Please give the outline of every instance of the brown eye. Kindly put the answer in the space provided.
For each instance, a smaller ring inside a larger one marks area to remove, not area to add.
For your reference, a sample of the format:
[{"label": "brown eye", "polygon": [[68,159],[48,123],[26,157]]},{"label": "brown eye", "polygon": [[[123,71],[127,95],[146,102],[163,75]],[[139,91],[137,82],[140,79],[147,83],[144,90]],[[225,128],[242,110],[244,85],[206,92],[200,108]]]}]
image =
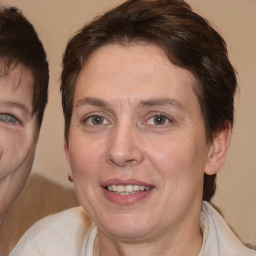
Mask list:
[{"label": "brown eye", "polygon": [[88,117],[86,120],[86,122],[90,125],[94,126],[106,124],[108,123],[106,119],[104,117],[100,116],[90,116],[92,117]]},{"label": "brown eye", "polygon": [[156,126],[159,126],[167,124],[167,123],[171,121],[165,116],[163,115],[154,115],[156,116],[152,116],[148,121],[148,124]]},{"label": "brown eye", "polygon": [[92,122],[94,125],[98,125],[103,124],[104,120],[102,117],[96,116],[97,117],[92,117]]},{"label": "brown eye", "polygon": [[154,121],[155,125],[164,125],[166,122],[167,118],[163,116],[156,116],[155,118],[154,116]]}]

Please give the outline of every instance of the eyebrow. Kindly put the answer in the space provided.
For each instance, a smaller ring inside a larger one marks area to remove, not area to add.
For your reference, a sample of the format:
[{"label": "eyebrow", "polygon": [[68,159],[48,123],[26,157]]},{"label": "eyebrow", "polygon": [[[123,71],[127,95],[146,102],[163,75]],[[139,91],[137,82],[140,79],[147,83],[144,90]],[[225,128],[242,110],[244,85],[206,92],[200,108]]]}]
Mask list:
[{"label": "eyebrow", "polygon": [[101,99],[95,98],[83,98],[79,100],[75,106],[75,107],[79,107],[87,105],[97,106],[101,107],[105,107],[111,105],[106,101]]},{"label": "eyebrow", "polygon": [[[181,110],[184,109],[184,105],[175,99],[165,98],[162,98],[158,99],[150,99],[144,100],[138,104],[139,108],[147,107],[162,106],[166,107],[171,106]],[[95,98],[83,98],[79,100],[75,106],[75,107],[79,107],[87,105],[102,107],[107,107],[111,105],[106,101],[101,99]]]},{"label": "eyebrow", "polygon": [[147,107],[162,106],[167,107],[171,106],[181,110],[184,109],[184,105],[180,102],[175,99],[167,98],[161,98],[159,99],[150,99],[142,101],[139,105],[139,107]]}]

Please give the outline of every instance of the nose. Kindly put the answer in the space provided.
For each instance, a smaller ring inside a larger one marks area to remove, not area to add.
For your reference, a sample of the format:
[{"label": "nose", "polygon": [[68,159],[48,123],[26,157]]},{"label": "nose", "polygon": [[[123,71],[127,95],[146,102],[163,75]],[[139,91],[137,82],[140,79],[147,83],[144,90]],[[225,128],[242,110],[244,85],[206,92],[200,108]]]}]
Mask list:
[{"label": "nose", "polygon": [[144,157],[142,148],[140,132],[134,127],[126,125],[119,125],[113,129],[110,137],[109,144],[109,149],[107,155],[107,161],[110,163],[120,167],[131,166],[139,164],[143,161]]}]

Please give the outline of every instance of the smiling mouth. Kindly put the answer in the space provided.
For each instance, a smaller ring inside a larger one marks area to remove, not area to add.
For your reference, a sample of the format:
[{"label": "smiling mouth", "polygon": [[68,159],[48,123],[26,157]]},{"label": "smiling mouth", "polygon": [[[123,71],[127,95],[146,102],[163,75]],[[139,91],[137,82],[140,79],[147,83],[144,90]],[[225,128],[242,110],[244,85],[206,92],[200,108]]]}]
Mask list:
[{"label": "smiling mouth", "polygon": [[104,187],[110,192],[120,195],[129,195],[137,193],[142,192],[148,191],[152,189],[152,187],[137,185],[112,185],[110,186]]}]

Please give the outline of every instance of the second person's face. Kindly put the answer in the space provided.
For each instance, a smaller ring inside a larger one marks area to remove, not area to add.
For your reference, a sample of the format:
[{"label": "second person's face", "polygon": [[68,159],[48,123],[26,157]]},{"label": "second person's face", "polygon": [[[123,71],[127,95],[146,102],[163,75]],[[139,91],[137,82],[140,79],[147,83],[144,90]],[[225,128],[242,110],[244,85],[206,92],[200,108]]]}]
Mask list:
[{"label": "second person's face", "polygon": [[169,61],[161,49],[152,44],[123,46],[115,45],[103,46],[92,54],[80,73],[78,78],[74,95],[73,110],[66,155],[71,167],[77,193],[79,200],[89,215],[95,222],[99,229],[99,235],[103,234],[116,239],[131,240],[148,239],[166,235],[171,230],[177,230],[187,227],[199,229],[199,219],[202,196],[204,170],[207,166],[209,147],[206,140],[204,123],[198,101],[193,89],[195,78],[190,72],[174,65]]}]

